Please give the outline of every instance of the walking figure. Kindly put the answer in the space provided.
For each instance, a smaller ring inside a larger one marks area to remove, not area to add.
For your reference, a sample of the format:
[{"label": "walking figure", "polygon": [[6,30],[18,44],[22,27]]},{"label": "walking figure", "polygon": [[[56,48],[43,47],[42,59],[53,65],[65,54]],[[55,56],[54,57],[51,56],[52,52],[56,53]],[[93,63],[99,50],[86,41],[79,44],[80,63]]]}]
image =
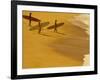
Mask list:
[{"label": "walking figure", "polygon": [[29,16],[29,26],[31,26],[31,19],[32,13],[30,13]]},{"label": "walking figure", "polygon": [[55,20],[54,32],[57,32],[57,20]]},{"label": "walking figure", "polygon": [[41,24],[39,20],[38,25],[39,23],[39,28],[38,32],[40,35],[41,31]]}]

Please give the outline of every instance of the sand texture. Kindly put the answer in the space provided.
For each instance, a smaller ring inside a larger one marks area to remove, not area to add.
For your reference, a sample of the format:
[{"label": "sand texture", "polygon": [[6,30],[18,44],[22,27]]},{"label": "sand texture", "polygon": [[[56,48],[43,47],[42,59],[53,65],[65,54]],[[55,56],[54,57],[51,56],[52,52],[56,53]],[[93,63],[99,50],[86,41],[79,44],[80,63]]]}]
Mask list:
[{"label": "sand texture", "polygon": [[[85,65],[89,65],[89,58],[88,56],[88,59],[84,60],[85,55],[87,55],[89,56],[89,14],[87,14],[63,13],[45,12],[30,12],[32,13],[32,17],[39,18],[37,19],[41,20],[41,27],[42,27],[40,35],[38,32],[38,22],[36,22],[32,21],[31,26],[29,26],[29,20],[23,18],[22,24],[23,23],[22,27],[23,27],[22,31],[23,37],[22,41],[23,43],[23,59],[22,57],[23,65],[22,63],[23,68],[39,68],[56,67],[64,67],[71,66],[69,67],[76,66],[82,66],[84,65],[84,61],[86,61]],[[47,28],[53,25],[55,20],[57,20],[57,23],[64,23],[59,27],[57,28],[57,32],[54,32],[54,29],[49,29]],[[23,11],[23,15],[29,15],[30,11]]]}]

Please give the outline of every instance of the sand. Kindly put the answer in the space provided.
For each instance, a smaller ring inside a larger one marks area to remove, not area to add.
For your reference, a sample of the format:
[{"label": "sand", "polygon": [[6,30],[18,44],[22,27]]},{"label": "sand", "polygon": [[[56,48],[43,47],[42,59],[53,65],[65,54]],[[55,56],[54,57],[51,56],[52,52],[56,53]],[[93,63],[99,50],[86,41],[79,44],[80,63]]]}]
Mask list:
[{"label": "sand", "polygon": [[[80,17],[84,15],[86,15],[87,21],[89,21],[89,18],[87,18],[87,15],[90,16],[87,14],[83,14],[63,13],[58,13],[36,12],[32,12],[32,16],[33,16],[41,20],[43,21],[41,22],[48,22],[50,23],[46,26],[42,28],[42,31],[39,35],[38,33],[38,29],[34,30],[30,30],[30,28],[35,26],[39,24],[35,22],[32,22],[32,26],[30,27],[28,23],[29,23],[28,20],[27,20],[23,18],[23,53],[23,65],[22,63],[23,68],[39,68],[56,67],[63,67],[82,66],[84,65],[84,59],[85,55],[89,55],[89,24],[86,24],[86,20],[84,24],[84,22],[83,18],[79,18]],[[49,30],[46,28],[54,24],[54,20],[57,19],[59,23],[60,22],[65,22],[63,23],[65,24],[58,28],[58,32],[56,34],[53,29],[51,30]],[[29,12],[27,11],[23,11],[23,15],[29,15]],[[78,20],[76,22],[76,17],[78,16]],[[89,65],[89,63],[86,64],[85,62],[85,65]],[[89,60],[88,58],[87,60]],[[85,60],[87,62],[89,61],[87,61]]]}]

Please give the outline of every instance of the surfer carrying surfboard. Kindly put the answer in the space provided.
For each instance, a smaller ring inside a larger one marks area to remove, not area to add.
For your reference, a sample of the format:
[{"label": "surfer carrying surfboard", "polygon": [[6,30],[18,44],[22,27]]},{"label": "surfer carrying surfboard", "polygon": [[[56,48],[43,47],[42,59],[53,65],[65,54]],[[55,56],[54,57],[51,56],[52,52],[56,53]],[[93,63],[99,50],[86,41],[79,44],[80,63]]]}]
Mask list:
[{"label": "surfer carrying surfboard", "polygon": [[53,29],[55,31],[53,32],[58,32],[58,30],[57,29],[63,25],[65,24],[63,22],[59,23],[58,24],[57,20],[55,20],[53,25],[52,25],[46,28],[49,29]]},{"label": "surfer carrying surfboard", "polygon": [[41,31],[41,25],[39,20],[39,24],[38,22],[39,26],[38,34],[39,33],[40,35]]},{"label": "surfer carrying surfboard", "polygon": [[31,25],[32,21],[36,22],[40,22],[40,20],[38,18],[32,17],[32,13],[29,13],[29,16],[25,15],[23,15],[23,19],[24,18],[28,20],[29,20],[29,26],[32,26],[32,23]]},{"label": "surfer carrying surfboard", "polygon": [[57,20],[55,20],[54,32],[57,32]]},{"label": "surfer carrying surfboard", "polygon": [[29,13],[29,26],[31,26],[31,17],[32,13]]}]

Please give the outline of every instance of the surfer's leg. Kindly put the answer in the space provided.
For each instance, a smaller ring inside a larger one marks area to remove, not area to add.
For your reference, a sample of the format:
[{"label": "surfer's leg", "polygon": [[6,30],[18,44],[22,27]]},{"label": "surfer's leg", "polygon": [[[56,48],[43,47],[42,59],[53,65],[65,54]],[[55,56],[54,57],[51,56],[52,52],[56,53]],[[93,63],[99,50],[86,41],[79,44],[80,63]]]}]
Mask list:
[{"label": "surfer's leg", "polygon": [[29,25],[31,28],[31,17],[32,13],[30,13],[29,16],[30,20],[29,18]]},{"label": "surfer's leg", "polygon": [[39,23],[39,29],[38,33],[40,34],[41,33],[41,29],[40,22]]},{"label": "surfer's leg", "polygon": [[57,32],[57,29],[55,29],[55,32]]},{"label": "surfer's leg", "polygon": [[57,32],[57,29],[55,25],[54,32]]},{"label": "surfer's leg", "polygon": [[39,27],[39,30],[38,32],[40,35],[41,31],[41,27]]},{"label": "surfer's leg", "polygon": [[29,25],[31,28],[31,18],[29,21]]},{"label": "surfer's leg", "polygon": [[57,20],[55,20],[54,32],[57,32]]},{"label": "surfer's leg", "polygon": [[57,28],[56,31],[54,32],[57,32]]}]

